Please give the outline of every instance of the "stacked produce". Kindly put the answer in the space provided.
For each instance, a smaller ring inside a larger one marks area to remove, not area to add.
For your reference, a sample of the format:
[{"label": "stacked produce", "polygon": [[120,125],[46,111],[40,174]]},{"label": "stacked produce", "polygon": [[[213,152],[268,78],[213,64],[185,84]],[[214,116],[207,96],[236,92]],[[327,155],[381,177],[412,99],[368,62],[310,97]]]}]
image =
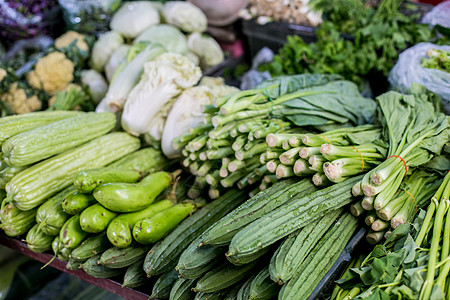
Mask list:
[{"label": "stacked produce", "polygon": [[355,299],[401,297],[407,299],[444,299],[449,296],[448,281],[448,274],[450,269],[449,256],[449,245],[448,236],[450,228],[450,220],[448,208],[450,193],[450,173],[447,173],[441,185],[431,198],[430,204],[426,210],[420,212],[414,222],[401,225],[393,231],[383,244],[377,245],[373,251],[365,258],[361,265],[351,269],[344,278],[338,281],[340,287],[336,287],[335,299],[347,299],[351,297]]},{"label": "stacked produce", "polygon": [[410,94],[402,94],[395,92],[389,92],[377,97],[379,120],[383,129],[382,139],[390,143],[386,159],[364,175],[363,179],[355,184],[352,188],[352,194],[361,200],[353,206],[355,215],[364,215],[364,210],[370,211],[366,221],[375,231],[370,239],[374,242],[379,242],[383,235],[390,227],[395,228],[404,223],[413,221],[416,209],[428,206],[427,200],[436,189],[437,180],[432,174],[418,169],[424,166],[435,171],[444,172],[448,170],[448,158],[444,154],[444,145],[449,141],[449,124],[448,117],[441,112],[441,99],[434,94],[425,92],[423,88],[414,86]]},{"label": "stacked produce", "polygon": [[[172,143],[173,148],[184,157],[182,164],[196,176],[195,189],[200,190],[209,185],[209,197],[217,198],[222,188],[237,186],[241,189],[250,185],[258,192],[260,183],[269,184],[274,180],[271,176],[263,177],[270,174],[265,165],[269,160],[276,159],[285,151],[293,147],[287,143],[282,151],[283,141],[287,142],[288,137],[300,137],[300,133],[309,132],[322,132],[329,129],[365,124],[372,121],[375,108],[374,102],[361,96],[354,84],[334,75],[297,75],[269,80],[256,89],[241,92],[217,99],[214,105],[207,106],[204,111],[205,124],[189,130],[189,132],[174,139]],[[368,126],[358,130],[371,132],[372,127]],[[295,147],[299,147],[303,144],[297,139]],[[279,178],[288,177],[288,174],[280,174]],[[192,189],[191,193],[195,195],[199,192]],[[268,145],[274,147],[267,152]],[[342,136],[354,130],[350,129]],[[293,170],[289,171],[289,175],[293,175]],[[280,137],[278,142],[272,141]],[[372,137],[376,138],[376,132]]]}]

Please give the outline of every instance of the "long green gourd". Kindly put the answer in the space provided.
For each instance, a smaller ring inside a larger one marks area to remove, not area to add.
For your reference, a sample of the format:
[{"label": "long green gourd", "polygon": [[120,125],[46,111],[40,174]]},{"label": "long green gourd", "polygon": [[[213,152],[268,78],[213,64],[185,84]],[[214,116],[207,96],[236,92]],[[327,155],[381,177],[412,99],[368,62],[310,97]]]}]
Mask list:
[{"label": "long green gourd", "polygon": [[149,252],[145,259],[144,269],[148,275],[152,276],[164,273],[176,266],[179,256],[189,245],[189,244],[217,220],[242,203],[244,195],[244,191],[232,190],[202,208],[189,217],[184,220],[166,237],[155,245]]},{"label": "long green gourd", "polygon": [[261,249],[265,248],[300,228],[305,226],[318,217],[322,216],[328,212],[339,208],[355,200],[350,191],[353,185],[363,177],[360,175],[346,180],[342,182],[295,199],[290,202],[259,219],[250,224],[236,234],[230,244],[228,253],[230,256],[238,254],[243,255],[250,255],[257,252]]},{"label": "long green gourd", "polygon": [[269,268],[272,280],[279,283],[281,285],[290,280],[295,272],[311,250],[333,224],[338,216],[342,213],[343,209],[337,209],[310,223],[299,231],[292,234],[280,245],[279,250],[272,258],[270,264],[271,267]]},{"label": "long green gourd", "polygon": [[83,112],[71,111],[38,111],[40,112],[35,112],[4,117],[0,119],[0,145],[7,139],[20,133],[40,127],[59,120],[72,117],[82,113]]},{"label": "long green gourd", "polygon": [[7,196],[6,200],[13,203],[16,207],[22,210],[29,210],[34,208],[41,204],[48,198],[71,184],[76,174],[85,169],[102,167],[138,149],[140,145],[139,139],[123,132],[115,132],[97,138],[80,146],[57,155],[34,165],[24,170],[15,176],[6,186]]},{"label": "long green gourd", "polygon": [[278,299],[282,300],[293,299],[307,299],[320,281],[331,268],[334,264],[352,236],[358,225],[358,220],[349,213],[345,213],[331,228],[316,245],[302,265],[296,271],[292,279],[282,287]]},{"label": "long green gourd", "polygon": [[311,181],[312,180],[305,179],[296,183],[292,180],[284,180],[275,184],[271,187],[259,193],[244,203],[217,222],[208,230],[208,234],[203,241],[202,244],[206,244],[218,246],[228,245],[235,234],[240,231],[243,227],[278,207],[291,199],[297,194],[302,192],[307,193],[317,189]]},{"label": "long green gourd", "polygon": [[70,118],[62,119],[40,127],[18,134],[6,140],[2,145],[3,160],[9,165],[16,167],[26,166],[71,149],[84,143],[107,133],[114,128],[116,121],[116,116],[112,113],[98,113],[90,112],[76,115]]}]

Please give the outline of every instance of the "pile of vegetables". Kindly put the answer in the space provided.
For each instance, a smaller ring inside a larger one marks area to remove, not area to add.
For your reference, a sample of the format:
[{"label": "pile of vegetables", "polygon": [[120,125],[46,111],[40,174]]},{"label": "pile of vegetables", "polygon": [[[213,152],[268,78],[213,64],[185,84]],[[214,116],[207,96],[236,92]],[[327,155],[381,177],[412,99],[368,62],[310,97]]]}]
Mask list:
[{"label": "pile of vegetables", "polygon": [[361,265],[350,269],[344,278],[338,281],[339,285],[336,289],[335,299],[347,299],[351,297],[355,299],[382,299],[392,297],[400,297],[404,299],[443,299],[449,295],[448,282],[448,274],[450,269],[449,256],[449,243],[448,239],[450,220],[448,210],[448,203],[450,195],[450,173],[447,173],[443,181],[432,197],[426,212],[422,210],[412,223],[403,224],[396,228],[383,244],[377,245],[371,253],[362,261]]},{"label": "pile of vegetables", "polygon": [[270,72],[273,76],[306,73],[316,73],[339,74],[359,84],[363,90],[363,79],[372,78],[374,74],[380,74],[386,78],[398,57],[399,53],[411,45],[430,40],[432,33],[425,24],[417,24],[422,15],[416,13],[406,14],[401,11],[401,7],[405,5],[403,0],[382,0],[375,8],[360,0],[332,1],[315,0],[310,3],[312,7],[323,12],[328,17],[316,31],[318,42],[307,44],[298,36],[288,36],[287,42],[274,57],[274,61],[260,68]]},{"label": "pile of vegetables", "polygon": [[[349,146],[370,143],[378,138],[379,132],[372,126],[352,127],[358,125],[370,123],[373,119],[376,104],[370,99],[362,97],[359,93],[356,85],[335,75],[318,75],[299,75],[282,77],[267,81],[256,89],[239,92],[228,96],[216,99],[214,105],[206,106],[202,116],[204,123],[173,139],[172,144],[173,149],[184,157],[182,164],[196,176],[196,183],[189,193],[194,198],[203,190],[207,188],[210,198],[217,198],[223,188],[237,187],[241,189],[251,186],[252,194],[267,187],[277,179],[296,175],[301,176],[309,176],[317,172],[323,175],[322,164],[326,161],[317,155],[320,145],[328,139],[319,138],[320,144],[302,143],[302,135],[307,133],[320,134],[330,129],[347,127],[336,131],[336,144],[348,147],[358,159],[355,163],[359,165],[353,175],[364,171],[358,151]],[[314,167],[314,173],[306,160],[313,155],[322,163]],[[295,161],[305,164],[302,171],[296,171]],[[301,148],[307,150],[305,156],[298,156]],[[327,159],[333,160],[340,156],[336,152],[334,158],[330,155]],[[384,158],[382,154],[371,156],[379,159]],[[315,146],[314,151],[308,151],[307,146]],[[371,161],[366,161],[366,167],[370,166]],[[288,144],[290,137],[294,142]],[[279,158],[283,163],[276,163]],[[381,145],[379,151],[384,152]]]}]

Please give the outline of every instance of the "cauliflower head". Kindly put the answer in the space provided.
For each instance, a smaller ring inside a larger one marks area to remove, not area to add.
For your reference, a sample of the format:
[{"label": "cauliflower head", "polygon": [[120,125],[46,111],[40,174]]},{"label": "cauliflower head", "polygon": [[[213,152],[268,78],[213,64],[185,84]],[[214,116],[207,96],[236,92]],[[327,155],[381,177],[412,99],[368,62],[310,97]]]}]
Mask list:
[{"label": "cauliflower head", "polygon": [[73,41],[77,40],[76,41],[75,46],[82,51],[89,51],[89,47],[87,43],[84,35],[74,31],[67,31],[67,32],[60,36],[61,37],[56,38],[54,44],[56,48],[60,50],[71,45]]},{"label": "cauliflower head", "polygon": [[27,74],[27,81],[32,87],[46,92],[51,95],[54,95],[56,91],[64,90],[74,78],[74,63],[66,57],[62,52],[52,52],[39,59],[33,70]]},{"label": "cauliflower head", "polygon": [[38,97],[34,95],[29,96],[25,90],[21,87],[20,87],[18,81],[10,85],[9,90],[0,97],[1,101],[5,103],[14,113],[19,114],[27,113],[39,110],[42,108],[42,104]]}]

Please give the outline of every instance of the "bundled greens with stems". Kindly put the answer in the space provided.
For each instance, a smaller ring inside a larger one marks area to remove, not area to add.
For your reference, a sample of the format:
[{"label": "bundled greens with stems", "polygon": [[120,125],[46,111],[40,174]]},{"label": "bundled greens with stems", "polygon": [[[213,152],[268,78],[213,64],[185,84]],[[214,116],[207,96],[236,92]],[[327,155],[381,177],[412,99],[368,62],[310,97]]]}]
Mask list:
[{"label": "bundled greens with stems", "polygon": [[[241,188],[252,186],[254,192],[268,188],[277,178],[311,175],[316,172],[294,174],[293,166],[302,144],[300,135],[308,132],[318,133],[348,126],[349,130],[343,129],[339,139],[347,141],[343,145],[370,143],[379,136],[379,130],[372,126],[353,130],[353,126],[367,124],[373,121],[376,104],[372,100],[361,96],[355,84],[344,80],[339,75],[303,74],[304,75],[286,76],[268,80],[255,89],[238,92],[231,95],[214,99],[214,105],[205,106],[203,114],[205,122],[172,140],[173,149],[180,149],[184,159],[182,164],[197,177],[194,195],[209,185],[210,196],[221,194],[219,189],[235,186]],[[277,170],[279,156],[287,150],[291,151],[283,156],[289,161],[280,165],[278,174],[271,175]],[[289,146],[288,141],[292,137],[298,141]],[[356,173],[362,172],[361,166]],[[371,137],[363,138],[366,134]],[[271,141],[272,136],[276,141]]]},{"label": "bundled greens with stems", "polygon": [[[433,157],[441,154],[444,145],[449,139],[449,117],[440,112],[439,97],[431,93],[426,93],[421,86],[413,86],[411,94],[402,94],[395,92],[388,92],[376,98],[379,105],[378,118],[383,128],[383,138],[390,144],[386,160],[366,174],[363,179],[351,189],[354,196],[364,195],[368,197],[375,197],[375,203],[387,203],[396,193],[409,169],[423,165],[430,161]],[[375,209],[379,209],[381,205],[376,205]]]},{"label": "bundled greens with stems", "polygon": [[[392,298],[413,299],[443,299],[448,297],[450,292],[448,278],[450,267],[449,242],[448,237],[450,233],[450,213],[449,209],[450,185],[450,173],[446,174],[439,188],[434,189],[435,193],[426,211],[422,211],[418,214],[413,223],[405,223],[395,229],[383,244],[376,245],[373,251],[365,258],[360,267],[351,269],[346,278],[336,281],[342,289],[352,289],[352,299],[388,299]],[[334,299],[348,299],[346,298],[338,297]]]}]

